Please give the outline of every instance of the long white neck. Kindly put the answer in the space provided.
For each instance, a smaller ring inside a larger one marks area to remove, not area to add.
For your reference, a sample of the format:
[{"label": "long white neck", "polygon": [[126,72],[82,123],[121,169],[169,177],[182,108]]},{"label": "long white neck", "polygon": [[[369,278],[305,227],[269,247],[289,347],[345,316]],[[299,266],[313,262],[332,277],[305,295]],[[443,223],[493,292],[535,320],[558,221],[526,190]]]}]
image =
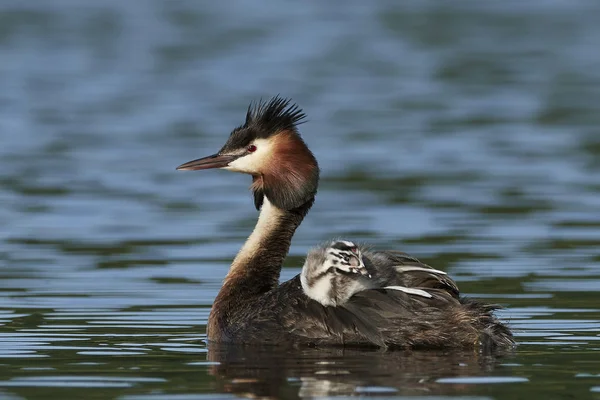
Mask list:
[{"label": "long white neck", "polygon": [[276,287],[279,282],[280,271],[284,260],[288,253],[292,237],[312,204],[312,201],[308,202],[304,208],[295,210],[283,210],[273,205],[265,195],[256,226],[251,234],[233,261],[225,280],[223,289],[228,286],[234,292],[239,289],[246,296],[263,293]]},{"label": "long white neck", "polygon": [[285,210],[275,207],[265,196],[258,220],[255,228],[233,261],[223,285],[216,298],[209,316],[207,331],[209,340],[218,340],[228,330],[233,318],[252,300],[277,287],[283,262],[289,250],[292,238],[295,231],[312,205],[313,199],[309,200],[306,204],[294,210]]},{"label": "long white neck", "polygon": [[273,235],[280,227],[281,222],[285,215],[285,211],[277,208],[265,197],[260,212],[259,217],[254,229],[236,256],[233,261],[226,279],[239,273],[248,267],[251,262],[265,252],[266,249],[265,242],[272,240]]}]

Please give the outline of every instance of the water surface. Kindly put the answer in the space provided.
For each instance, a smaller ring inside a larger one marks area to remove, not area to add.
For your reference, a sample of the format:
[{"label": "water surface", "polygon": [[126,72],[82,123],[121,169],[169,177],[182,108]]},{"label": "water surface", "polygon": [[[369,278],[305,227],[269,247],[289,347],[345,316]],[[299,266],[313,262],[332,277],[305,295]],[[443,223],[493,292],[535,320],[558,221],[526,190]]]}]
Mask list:
[{"label": "water surface", "polygon": [[[8,0],[0,3],[0,202],[0,398],[183,399],[261,396],[276,398],[371,396],[390,398],[598,398],[600,391],[600,251],[600,116],[595,105],[600,104],[599,4],[594,1],[465,2],[446,4],[431,1],[318,3],[151,1],[147,2],[29,1]],[[256,220],[246,177],[220,171],[185,173],[173,171],[182,162],[216,152],[232,128],[242,123],[249,101],[279,93],[294,98],[310,117],[301,132],[319,160],[323,171],[317,202],[296,236],[281,278],[297,275],[307,249],[326,238],[341,237],[407,251],[455,277],[465,294],[506,306],[499,314],[514,330],[520,346],[514,355],[488,358],[473,352],[361,352],[337,349],[299,350],[207,348],[204,340],[207,315],[230,262]]]}]

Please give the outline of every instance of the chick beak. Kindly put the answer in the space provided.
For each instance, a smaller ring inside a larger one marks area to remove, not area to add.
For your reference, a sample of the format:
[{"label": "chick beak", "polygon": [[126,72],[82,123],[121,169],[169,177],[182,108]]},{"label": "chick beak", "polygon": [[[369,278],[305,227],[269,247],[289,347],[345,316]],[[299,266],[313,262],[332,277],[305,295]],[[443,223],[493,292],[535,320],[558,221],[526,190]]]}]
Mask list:
[{"label": "chick beak", "polygon": [[349,261],[351,266],[355,272],[359,273],[363,276],[368,276],[366,277],[371,278],[371,275],[366,268],[361,258],[357,255],[354,255],[350,257]]}]

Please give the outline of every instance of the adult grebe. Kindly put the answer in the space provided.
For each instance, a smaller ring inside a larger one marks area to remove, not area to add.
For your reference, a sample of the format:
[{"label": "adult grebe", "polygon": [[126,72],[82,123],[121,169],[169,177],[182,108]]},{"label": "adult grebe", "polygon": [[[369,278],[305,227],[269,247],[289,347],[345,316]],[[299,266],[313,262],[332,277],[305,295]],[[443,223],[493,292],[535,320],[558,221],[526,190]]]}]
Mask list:
[{"label": "adult grebe", "polygon": [[[334,241],[327,244],[311,249],[307,255],[300,277],[301,284],[305,294],[325,306],[336,306],[343,305],[355,294],[361,291],[375,289],[399,290],[409,294],[431,298],[433,295],[422,289],[401,286],[398,282],[404,280],[407,267],[411,271],[426,270],[422,267],[408,267],[402,264],[397,265],[382,262],[373,256],[378,253],[369,252],[374,261],[364,257],[360,247],[349,241]],[[428,268],[427,273],[431,275],[445,273]],[[365,262],[371,267],[366,267]]]},{"label": "adult grebe", "polygon": [[[303,291],[299,275],[279,286],[278,280],[283,261],[288,252],[293,234],[313,204],[318,185],[319,171],[317,161],[300,136],[296,126],[306,118],[301,109],[286,99],[275,97],[268,101],[249,106],[244,125],[234,129],[226,143],[218,153],[180,165],[178,170],[198,170],[220,168],[252,175],[252,185],[255,207],[261,211],[255,228],[235,258],[214,303],[208,320],[207,335],[209,341],[245,344],[342,345],[370,345],[421,348],[465,347],[506,348],[514,345],[511,332],[493,316],[496,307],[465,299],[457,299],[455,291],[444,288],[427,289],[432,297],[414,296],[401,291],[381,289],[360,291],[340,307],[327,307],[308,297]],[[410,286],[414,272],[422,275],[424,270],[404,271]],[[432,273],[437,281],[439,274]]]}]

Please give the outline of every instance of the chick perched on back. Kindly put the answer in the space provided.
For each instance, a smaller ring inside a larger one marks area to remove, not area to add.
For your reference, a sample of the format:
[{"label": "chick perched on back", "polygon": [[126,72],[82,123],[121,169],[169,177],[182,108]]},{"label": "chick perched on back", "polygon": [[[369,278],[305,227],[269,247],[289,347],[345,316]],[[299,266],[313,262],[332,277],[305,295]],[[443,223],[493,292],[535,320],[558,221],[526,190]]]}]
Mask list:
[{"label": "chick perched on back", "polygon": [[[370,258],[366,258],[360,248],[352,242],[339,240],[331,242],[313,249],[308,254],[301,275],[301,284],[306,295],[325,306],[338,306],[343,304],[358,292],[370,289],[384,289],[399,290],[406,293],[430,298],[431,294],[424,290],[407,287],[400,285],[396,276],[403,271],[398,269],[392,263],[382,264],[383,259],[376,253],[369,254]],[[443,272],[431,269],[431,271],[443,274]]]},{"label": "chick perched on back", "polygon": [[313,249],[308,254],[301,275],[301,284],[306,295],[311,298],[326,306],[336,306],[344,303],[355,293],[370,287],[369,281],[371,276],[365,267],[360,251],[354,243],[346,241],[335,241]]}]

